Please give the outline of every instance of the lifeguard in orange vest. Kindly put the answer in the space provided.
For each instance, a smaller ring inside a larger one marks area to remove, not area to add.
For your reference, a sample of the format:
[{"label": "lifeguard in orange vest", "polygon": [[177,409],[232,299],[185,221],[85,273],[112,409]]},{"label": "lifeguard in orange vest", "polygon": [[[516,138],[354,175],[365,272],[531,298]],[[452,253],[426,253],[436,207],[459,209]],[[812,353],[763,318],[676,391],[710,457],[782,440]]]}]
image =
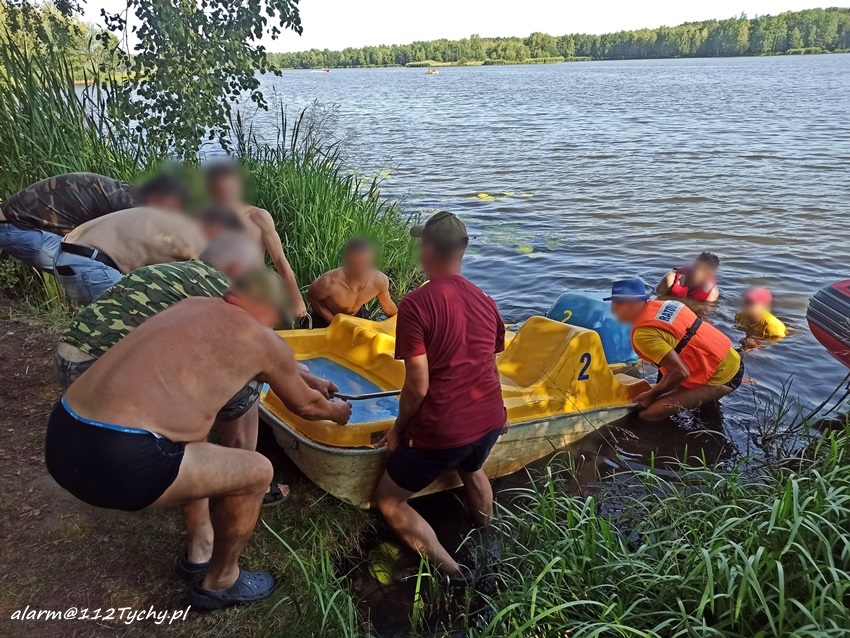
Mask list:
[{"label": "lifeguard in orange vest", "polygon": [[717,285],[716,276],[720,261],[716,255],[707,251],[699,254],[691,266],[680,266],[667,273],[655,289],[659,296],[671,296],[692,299],[698,301],[715,302],[719,296],[719,289]]},{"label": "lifeguard in orange vest", "polygon": [[605,299],[612,301],[612,312],[618,320],[632,326],[631,338],[634,350],[641,358],[658,366],[663,376],[651,389],[637,397],[640,418],[651,421],[661,420],[681,411],[693,409],[709,401],[716,401],[738,389],[744,376],[744,364],[739,354],[732,346],[731,340],[713,326],[701,319],[683,303],[673,300],[651,300],[644,283],[639,280],[622,280],[614,283],[611,296]]}]

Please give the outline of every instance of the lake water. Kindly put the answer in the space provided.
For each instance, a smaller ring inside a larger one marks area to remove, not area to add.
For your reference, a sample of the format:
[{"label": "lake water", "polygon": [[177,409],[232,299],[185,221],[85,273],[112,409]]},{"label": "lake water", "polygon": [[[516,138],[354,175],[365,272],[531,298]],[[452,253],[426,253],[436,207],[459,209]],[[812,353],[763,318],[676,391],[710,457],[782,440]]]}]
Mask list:
[{"label": "lake water", "polygon": [[[819,403],[847,372],[810,336],[804,317],[809,297],[820,287],[850,276],[850,54],[820,56],[604,62],[550,65],[440,69],[439,76],[426,75],[423,69],[291,71],[268,81],[291,112],[314,101],[339,105],[339,129],[354,136],[350,144],[351,163],[365,173],[391,168],[383,191],[401,198],[409,211],[445,208],[460,214],[473,235],[465,274],[495,298],[507,322],[517,322],[544,312],[561,291],[586,291],[603,297],[614,278],[639,277],[654,285],[669,268],[689,262],[701,249],[720,255],[722,298],[711,319],[736,341],[741,338],[732,321],[741,292],[750,285],[765,285],[774,292],[774,312],[797,332],[780,344],[746,356],[751,382],[723,402],[725,436],[743,450],[756,420],[754,394],[775,399],[788,379],[803,402]],[[645,428],[646,437],[619,452],[640,462],[656,445],[687,441],[684,424],[670,423]],[[260,114],[255,124],[262,128],[271,116]]]}]

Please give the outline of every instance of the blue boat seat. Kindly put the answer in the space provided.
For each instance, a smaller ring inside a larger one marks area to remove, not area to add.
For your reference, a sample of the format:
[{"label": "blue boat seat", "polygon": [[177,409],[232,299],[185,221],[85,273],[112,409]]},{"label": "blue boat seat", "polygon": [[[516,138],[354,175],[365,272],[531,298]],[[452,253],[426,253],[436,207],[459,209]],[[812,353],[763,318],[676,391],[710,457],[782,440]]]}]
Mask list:
[{"label": "blue boat seat", "polygon": [[585,294],[566,292],[558,297],[547,312],[546,317],[559,322],[593,330],[599,334],[608,363],[633,363],[639,358],[632,348],[630,338],[630,328],[616,320],[611,313],[609,303]]}]

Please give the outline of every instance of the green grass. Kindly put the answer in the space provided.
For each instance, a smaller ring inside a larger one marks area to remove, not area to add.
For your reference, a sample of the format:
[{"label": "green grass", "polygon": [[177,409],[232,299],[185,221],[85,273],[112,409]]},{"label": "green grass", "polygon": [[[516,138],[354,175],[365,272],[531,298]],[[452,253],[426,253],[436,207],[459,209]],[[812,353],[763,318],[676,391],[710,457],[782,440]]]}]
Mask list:
[{"label": "green grass", "polygon": [[[668,480],[646,472],[626,498],[625,514],[614,519],[598,513],[598,499],[569,495],[555,467],[541,483],[516,491],[500,509],[496,529],[503,541],[505,559],[491,575],[500,586],[482,602],[490,614],[470,614],[468,604],[449,616],[454,631],[476,636],[616,636],[681,637],[841,636],[850,629],[850,432],[829,433],[800,457],[759,467],[749,463],[727,473],[704,467],[686,469]],[[336,148],[319,148],[301,136],[302,119],[290,124],[282,116],[277,144],[262,144],[237,119],[234,154],[254,177],[254,203],[271,211],[301,285],[337,264],[343,244],[352,236],[370,237],[381,248],[381,266],[390,275],[396,297],[419,282],[406,216],[396,203],[381,196],[378,182],[345,172]],[[375,520],[370,514],[342,505],[308,484],[301,484],[290,502],[268,513],[246,549],[246,566],[273,569],[283,585],[264,605],[195,618],[169,635],[354,636],[369,634],[338,563],[354,552]],[[75,72],[55,50],[34,56],[11,43],[0,41],[0,151],[4,161],[0,177],[0,198],[44,177],[68,171],[95,171],[134,181],[167,159],[151,155],[140,134],[109,110],[106,99],[113,77],[84,94],[74,86]],[[182,600],[182,589],[169,575],[182,530],[174,513],[148,512],[132,517],[100,511],[63,515],[52,532],[28,540],[40,549],[20,573],[40,569],[41,578],[4,584],[4,595],[29,603],[62,589],[64,573],[83,574],[108,556],[115,561],[109,578],[90,579],[107,601],[161,604],[164,599]],[[0,284],[27,302],[27,312],[61,321],[71,308],[52,280],[6,260],[0,264]],[[411,609],[414,631],[421,629],[438,602],[422,570]],[[785,449],[787,430],[772,425],[759,432],[761,446]],[[7,477],[10,509],[26,496],[17,477]],[[18,441],[8,449],[27,449],[22,458],[35,457],[41,442]],[[777,408],[775,423],[786,424],[789,416]],[[42,429],[23,429],[40,440]],[[109,539],[97,531],[111,529]]]},{"label": "green grass", "polygon": [[850,429],[845,432],[827,434],[802,458],[746,475],[738,471],[723,473],[704,467],[684,469],[674,482],[649,473],[640,474],[642,489],[626,500],[626,514],[613,520],[597,513],[597,499],[569,496],[560,489],[555,473],[541,486],[516,491],[511,505],[501,511],[497,524],[507,557],[493,576],[499,582],[498,594],[487,600],[493,619],[473,636],[604,636],[681,637],[840,636],[850,631]]},{"label": "green grass", "polygon": [[0,153],[4,159],[4,170],[0,172],[0,199],[7,197],[21,188],[46,177],[67,172],[94,171],[130,181],[156,168],[163,160],[151,154],[140,132],[126,125],[107,108],[107,96],[114,86],[114,79],[108,77],[85,93],[79,91],[75,83],[75,70],[60,51],[55,51],[49,41],[42,43],[46,48],[43,53],[36,54],[4,38],[4,32],[0,28]]}]

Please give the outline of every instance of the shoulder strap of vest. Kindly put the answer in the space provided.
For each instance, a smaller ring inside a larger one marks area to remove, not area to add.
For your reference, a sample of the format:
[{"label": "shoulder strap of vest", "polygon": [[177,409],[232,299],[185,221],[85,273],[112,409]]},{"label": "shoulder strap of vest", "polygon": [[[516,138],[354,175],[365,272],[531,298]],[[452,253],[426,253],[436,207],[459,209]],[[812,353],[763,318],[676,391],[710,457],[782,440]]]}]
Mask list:
[{"label": "shoulder strap of vest", "polygon": [[692,339],[703,322],[701,318],[697,317],[693,324],[688,328],[683,336],[674,349],[676,354],[680,354]]}]

